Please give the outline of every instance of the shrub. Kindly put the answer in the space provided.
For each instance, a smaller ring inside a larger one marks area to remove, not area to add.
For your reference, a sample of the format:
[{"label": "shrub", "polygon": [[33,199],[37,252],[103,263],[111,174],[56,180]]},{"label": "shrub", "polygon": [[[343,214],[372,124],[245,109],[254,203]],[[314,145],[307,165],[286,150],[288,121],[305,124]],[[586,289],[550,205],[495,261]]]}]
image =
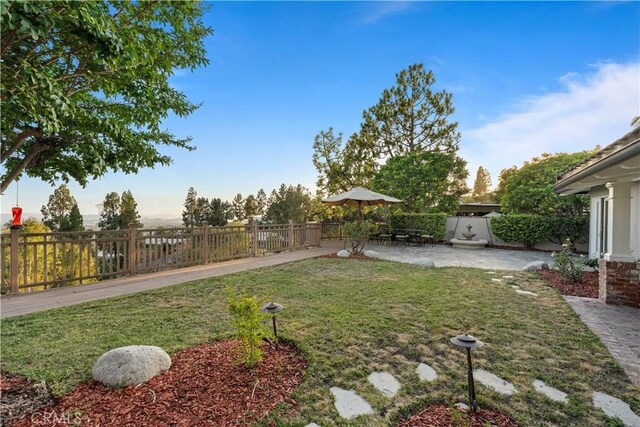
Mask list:
[{"label": "shrub", "polygon": [[570,239],[566,239],[565,243],[561,246],[563,247],[562,251],[556,253],[552,253],[555,267],[559,272],[563,280],[570,283],[581,282],[583,276],[584,268],[586,264],[586,260],[584,256],[576,257],[572,250],[573,244]]},{"label": "shrub", "polygon": [[550,239],[556,243],[561,244],[568,239],[574,244],[581,244],[587,242],[589,230],[589,216],[553,216],[548,218],[550,222],[549,227]]},{"label": "shrub", "polygon": [[491,223],[492,232],[499,238],[507,242],[519,242],[524,244],[528,249],[538,243],[550,240],[557,243],[561,243],[568,239],[575,243],[582,243],[586,241],[588,237],[588,217],[584,216],[572,217],[529,215],[524,214],[522,215],[504,215],[492,218]]},{"label": "shrub", "polygon": [[363,253],[366,240],[368,239],[371,233],[378,227],[373,223],[361,221],[355,221],[343,224],[343,231],[346,238],[347,239],[351,240],[352,253],[357,254]]},{"label": "shrub", "polygon": [[237,296],[230,288],[227,288],[228,296],[228,308],[230,313],[233,317],[234,324],[236,328],[236,336],[241,342],[238,352],[238,362],[250,368],[262,359],[262,353],[260,346],[264,338],[271,338],[271,334],[265,327],[263,323],[267,316],[261,312],[257,301],[256,296],[248,296],[242,292]]},{"label": "shrub", "polygon": [[532,248],[535,244],[549,239],[549,224],[548,217],[535,215],[503,215],[503,216],[491,218],[490,222],[493,233],[498,237],[506,242],[521,242],[528,248]]},{"label": "shrub", "polygon": [[446,221],[447,217],[446,213],[407,213],[405,214],[395,214],[390,216],[389,224],[392,229],[419,229],[437,239],[440,239],[444,237],[446,229]]}]

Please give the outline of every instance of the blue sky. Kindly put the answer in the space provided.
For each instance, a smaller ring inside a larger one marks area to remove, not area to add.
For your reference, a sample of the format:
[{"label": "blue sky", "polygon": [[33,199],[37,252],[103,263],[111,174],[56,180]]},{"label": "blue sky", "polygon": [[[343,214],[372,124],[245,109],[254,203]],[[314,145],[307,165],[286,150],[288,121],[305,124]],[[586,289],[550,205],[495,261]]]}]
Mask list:
[{"label": "blue sky", "polygon": [[[414,63],[423,63],[435,72],[437,88],[451,91],[462,136],[460,155],[469,161],[470,183],[478,166],[488,167],[495,185],[500,170],[545,152],[576,151],[607,144],[630,130],[630,119],[640,113],[640,2],[472,2],[213,2],[204,19],[216,32],[206,43],[210,65],[193,73],[179,72],[171,79],[174,85],[203,106],[188,119],[168,118],[165,126],[179,136],[192,135],[197,151],[163,150],[175,158],[172,166],[145,170],[136,175],[110,174],[82,188],[75,184],[69,185],[84,214],[98,214],[96,206],[107,192],[131,189],[144,216],[179,217],[188,187],[194,186],[200,196],[230,199],[239,192],[245,196],[263,187],[267,192],[283,183],[304,185],[313,190],[316,176],[311,160],[314,135],[330,126],[348,136],[359,129],[362,111],[376,103],[383,89],[393,85],[396,73]],[[24,177],[20,183],[20,204],[27,213],[37,213],[55,187]],[[9,188],[2,203],[2,213],[8,213],[15,200],[15,184]]]}]

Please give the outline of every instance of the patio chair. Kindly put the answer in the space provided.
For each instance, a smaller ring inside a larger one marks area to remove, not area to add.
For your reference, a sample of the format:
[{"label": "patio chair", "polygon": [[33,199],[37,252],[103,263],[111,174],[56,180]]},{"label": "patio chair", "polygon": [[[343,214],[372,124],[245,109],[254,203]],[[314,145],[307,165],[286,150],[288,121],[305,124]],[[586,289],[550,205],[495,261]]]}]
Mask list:
[{"label": "patio chair", "polygon": [[388,226],[384,225],[381,225],[379,229],[378,240],[378,244],[385,244],[391,241],[392,239],[392,235],[390,231]]},{"label": "patio chair", "polygon": [[420,240],[424,245],[431,244],[432,248],[436,246],[436,241],[434,237],[434,236],[427,234],[421,234],[420,236]]},{"label": "patio chair", "polygon": [[404,243],[406,247],[407,243],[408,245],[409,235],[407,231],[408,230],[397,230],[397,232],[395,236],[395,242],[396,244],[400,243]]}]

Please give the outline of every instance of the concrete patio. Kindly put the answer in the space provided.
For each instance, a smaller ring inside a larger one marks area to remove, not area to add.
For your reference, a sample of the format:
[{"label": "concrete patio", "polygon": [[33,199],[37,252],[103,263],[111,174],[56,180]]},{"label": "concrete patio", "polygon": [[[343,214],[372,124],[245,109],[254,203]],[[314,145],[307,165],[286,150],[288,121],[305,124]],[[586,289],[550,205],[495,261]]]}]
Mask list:
[{"label": "concrete patio", "polygon": [[457,249],[450,246],[441,245],[431,246],[380,245],[370,244],[365,249],[373,250],[379,253],[381,258],[386,260],[410,263],[414,263],[418,261],[428,259],[434,262],[436,267],[469,267],[485,269],[514,270],[520,270],[529,263],[536,261],[543,261],[552,266],[553,260],[550,252],[517,250],[508,250],[488,248],[480,249]]}]

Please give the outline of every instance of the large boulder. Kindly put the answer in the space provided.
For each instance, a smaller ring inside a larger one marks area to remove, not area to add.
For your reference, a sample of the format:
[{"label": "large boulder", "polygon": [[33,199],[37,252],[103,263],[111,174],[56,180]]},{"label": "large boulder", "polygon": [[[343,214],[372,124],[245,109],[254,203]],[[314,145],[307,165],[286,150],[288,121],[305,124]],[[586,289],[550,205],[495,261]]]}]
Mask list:
[{"label": "large boulder", "polygon": [[339,250],[341,251],[337,252],[337,256],[341,258],[346,258],[350,257],[351,253],[349,251],[345,250]]},{"label": "large boulder", "polygon": [[362,253],[367,257],[372,258],[380,258],[380,254],[376,251],[372,250],[366,250]]},{"label": "large boulder", "polygon": [[171,358],[164,350],[159,347],[153,346],[146,346],[134,345],[114,349],[107,352],[102,355],[93,366],[92,373],[93,379],[111,387],[133,385],[137,385],[143,383],[171,366]]},{"label": "large boulder", "polygon": [[435,267],[435,262],[429,259],[423,258],[422,259],[418,259],[412,262],[414,264],[427,268],[431,268]]},{"label": "large boulder", "polygon": [[528,264],[524,267],[523,268],[524,271],[532,271],[545,270],[549,270],[549,266],[546,262],[542,261],[535,261]]}]

